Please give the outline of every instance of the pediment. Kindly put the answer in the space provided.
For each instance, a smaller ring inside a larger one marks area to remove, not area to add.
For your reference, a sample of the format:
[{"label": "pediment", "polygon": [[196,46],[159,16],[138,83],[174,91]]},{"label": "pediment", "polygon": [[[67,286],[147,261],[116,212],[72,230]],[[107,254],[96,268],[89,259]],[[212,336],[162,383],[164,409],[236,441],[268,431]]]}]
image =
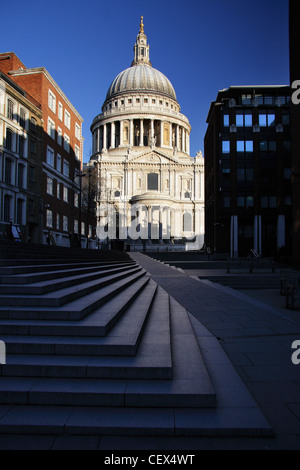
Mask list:
[{"label": "pediment", "polygon": [[162,152],[155,150],[150,150],[134,155],[129,155],[128,160],[129,163],[136,163],[159,164],[178,163],[178,159],[172,156],[165,154]]}]

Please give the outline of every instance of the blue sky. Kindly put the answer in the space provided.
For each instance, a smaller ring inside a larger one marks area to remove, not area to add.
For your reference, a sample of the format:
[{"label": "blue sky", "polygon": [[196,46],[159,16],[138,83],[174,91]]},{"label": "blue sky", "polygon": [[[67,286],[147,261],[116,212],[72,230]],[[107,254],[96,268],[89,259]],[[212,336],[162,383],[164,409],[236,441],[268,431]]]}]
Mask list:
[{"label": "blue sky", "polygon": [[90,126],[94,117],[99,113],[110,84],[118,73],[130,66],[133,56],[133,48],[139,28],[140,16],[144,16],[145,31],[150,45],[150,58],[153,66],[167,76],[173,85],[183,114],[187,116],[192,127],[191,138],[191,155],[195,156],[198,150],[203,150],[203,141],[206,129],[206,119],[210,103],[216,98],[218,90],[235,85],[250,85],[289,84],[288,29],[288,0],[150,0],[84,0],[43,2],[35,0],[27,2],[17,0],[1,4],[1,38],[1,52],[14,51],[27,67],[45,67],[83,117],[84,161],[88,161],[91,150],[91,139]]}]

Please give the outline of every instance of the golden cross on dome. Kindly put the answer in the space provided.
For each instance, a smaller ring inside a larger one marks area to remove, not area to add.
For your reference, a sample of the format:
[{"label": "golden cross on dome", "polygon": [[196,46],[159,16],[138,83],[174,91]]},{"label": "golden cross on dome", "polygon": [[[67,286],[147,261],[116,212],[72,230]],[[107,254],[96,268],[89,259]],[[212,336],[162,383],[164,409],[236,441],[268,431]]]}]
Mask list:
[{"label": "golden cross on dome", "polygon": [[141,16],[140,27],[140,31],[139,32],[143,34],[144,34],[144,27],[143,20],[143,16]]}]

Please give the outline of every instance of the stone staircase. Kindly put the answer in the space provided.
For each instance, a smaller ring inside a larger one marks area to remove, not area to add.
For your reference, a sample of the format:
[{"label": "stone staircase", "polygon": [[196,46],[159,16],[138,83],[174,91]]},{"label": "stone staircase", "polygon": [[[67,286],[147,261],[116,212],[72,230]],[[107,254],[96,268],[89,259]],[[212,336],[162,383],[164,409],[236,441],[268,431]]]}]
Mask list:
[{"label": "stone staircase", "polygon": [[[220,419],[217,394],[201,346],[201,328],[185,309],[156,284],[146,270],[124,253],[81,253],[63,253],[56,247],[50,248],[40,250],[37,264],[29,255],[33,251],[19,252],[10,265],[7,258],[0,268],[0,339],[6,344],[6,364],[0,365],[0,433],[33,434],[49,434],[186,435],[237,435],[242,425]],[[272,430],[263,419],[259,426],[246,423],[243,428],[245,435],[272,435]]]}]

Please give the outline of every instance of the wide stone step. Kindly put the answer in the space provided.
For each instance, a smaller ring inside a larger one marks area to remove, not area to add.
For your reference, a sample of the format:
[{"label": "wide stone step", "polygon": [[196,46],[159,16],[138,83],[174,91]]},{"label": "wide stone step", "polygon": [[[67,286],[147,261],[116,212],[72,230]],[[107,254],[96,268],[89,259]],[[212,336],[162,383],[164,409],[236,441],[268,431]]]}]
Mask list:
[{"label": "wide stone step", "polygon": [[[48,293],[64,289],[91,281],[127,270],[134,269],[136,265],[129,266],[125,265],[126,266],[108,267],[107,265],[106,269],[93,269],[88,272],[83,272],[80,269],[78,272],[66,273],[64,277],[57,278],[55,274],[54,274],[52,279],[37,281],[28,285],[8,284],[0,285],[0,304],[9,305],[11,301],[14,305],[17,304],[23,303],[21,296],[39,296]],[[8,301],[7,299],[9,294],[13,294],[14,296],[13,300]]]},{"label": "wide stone step", "polygon": [[[45,325],[48,330],[49,326],[57,327],[57,323],[52,321],[60,320],[75,321],[82,319],[119,293],[145,275],[146,271],[142,269],[137,269],[136,271],[132,271],[127,275],[123,273],[116,276],[108,276],[106,280],[96,285],[96,291],[94,282],[92,292],[85,292],[85,294],[79,289],[75,299],[59,307],[51,307],[47,308],[43,307],[0,307],[0,331],[4,334],[48,334],[43,332]],[[41,320],[49,320],[49,324],[48,322]],[[35,322],[29,320],[37,320]]]},{"label": "wide stone step", "polygon": [[[20,285],[24,285],[39,282],[67,277],[71,275],[84,274],[95,271],[101,271],[114,268],[129,266],[136,264],[132,262],[130,263],[86,263],[78,265],[58,265],[56,270],[47,269],[49,266],[44,266],[42,270],[34,269],[32,271],[21,274],[8,274],[0,276],[0,283],[3,285],[9,284]],[[4,285],[2,289],[6,289]]]},{"label": "wide stone step", "polygon": [[[123,291],[83,320],[78,322],[67,322],[63,325],[59,322],[46,326],[43,331],[48,332],[47,336],[20,335],[10,336],[1,335],[1,339],[5,342],[7,354],[78,355],[88,355],[131,356],[135,355],[147,316],[149,308],[153,299],[157,286],[153,281],[149,282],[149,277],[145,276]],[[57,336],[62,332],[66,336]],[[80,332],[82,336],[75,336]]]},{"label": "wide stone step", "polygon": [[[114,347],[117,342],[120,346],[119,357],[103,356],[99,357],[89,356],[82,356],[25,355],[15,355],[8,352],[6,365],[2,369],[2,376],[9,377],[28,377],[79,378],[83,379],[87,378],[136,379],[169,379],[172,375],[172,366],[170,346],[170,334],[168,302],[168,296],[163,290],[155,297],[157,286],[152,280],[144,290],[141,298],[137,297],[111,334],[110,339],[114,339]],[[121,349],[131,336],[134,340],[133,349],[139,353],[134,357],[121,356]],[[153,326],[146,321],[149,314],[156,316],[156,320],[160,320],[160,334],[153,332]],[[162,310],[156,313],[158,303]],[[127,315],[131,318],[131,325],[126,319]],[[133,327],[134,320],[134,331],[129,331],[129,326]],[[144,327],[148,333],[143,336]],[[104,346],[107,338],[103,338]],[[140,341],[142,346],[137,349]]]},{"label": "wide stone step", "polygon": [[[124,271],[123,269],[115,271],[117,272],[111,274],[109,270],[104,277],[96,275],[96,279],[81,283],[79,288],[77,284],[77,278],[75,286],[63,288],[49,293],[38,295],[18,295],[10,296],[0,295],[0,305],[9,307],[10,306],[42,307],[58,307],[77,299],[85,295],[87,295],[113,282],[124,278],[128,276],[132,273],[135,273],[143,269],[140,267],[133,267]],[[5,309],[1,309],[1,312],[5,312]]]},{"label": "wide stone step", "polygon": [[[136,407],[172,408],[216,407],[216,395],[205,365],[186,310],[174,301],[169,302],[169,296],[159,286],[143,334],[137,356],[132,358],[110,358],[71,357],[64,358],[64,364],[67,369],[67,377],[61,377],[62,363],[51,364],[55,378],[46,377],[46,371],[51,373],[50,364],[45,357],[37,357],[41,361],[38,379],[32,377],[33,371],[39,366],[34,357],[23,356],[22,364],[17,358],[12,358],[2,369],[2,376],[0,380],[0,398],[2,403],[46,405],[70,405]],[[100,376],[96,373],[104,374],[103,363],[107,359],[110,366],[111,380],[107,379],[107,374]],[[26,375],[22,378],[15,376],[19,365],[19,374]],[[170,329],[168,305],[170,307],[171,325]],[[10,396],[7,389],[12,389],[14,393]],[[129,368],[129,361],[132,361],[132,369]],[[12,364],[16,359],[19,364]],[[147,378],[148,373],[153,377]]]},{"label": "wide stone step", "polygon": [[[37,273],[45,271],[49,272],[52,271],[65,270],[74,268],[75,269],[82,267],[96,267],[98,266],[120,264],[121,261],[113,260],[112,261],[108,260],[91,261],[85,260],[63,260],[51,259],[52,263],[49,263],[50,260],[41,259],[38,264],[36,260],[33,264],[31,260],[27,260],[26,264],[22,265],[20,261],[15,260],[15,261],[8,265],[9,261],[1,260],[0,272],[1,278],[5,280],[6,276],[11,275],[13,276],[18,275],[33,273]],[[133,264],[132,261],[126,261],[125,259],[122,263],[130,265]]]}]

